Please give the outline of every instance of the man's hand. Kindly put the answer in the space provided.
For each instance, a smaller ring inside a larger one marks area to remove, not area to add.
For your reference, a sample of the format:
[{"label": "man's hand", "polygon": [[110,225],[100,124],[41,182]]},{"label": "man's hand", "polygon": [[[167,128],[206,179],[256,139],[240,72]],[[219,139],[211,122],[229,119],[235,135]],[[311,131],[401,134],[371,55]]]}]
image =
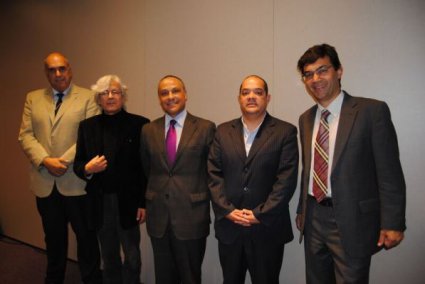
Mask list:
[{"label": "man's hand", "polygon": [[226,217],[226,218],[239,225],[248,227],[254,224],[259,224],[260,222],[255,216],[252,210],[245,209],[239,210],[240,209],[236,209],[229,213]]},{"label": "man's hand", "polygon": [[146,212],[145,208],[138,208],[137,213],[136,219],[140,225],[146,221]]},{"label": "man's hand", "polygon": [[244,214],[245,219],[247,219],[250,224],[259,224],[260,222],[255,216],[252,210],[245,209],[241,210],[243,211],[243,216]]},{"label": "man's hand", "polygon": [[390,249],[398,245],[404,238],[404,233],[400,231],[391,230],[387,230],[381,229],[380,234],[379,240],[377,245],[380,247],[383,246],[387,249]]},{"label": "man's hand", "polygon": [[51,175],[56,176],[58,177],[64,175],[68,168],[68,163],[65,159],[59,158],[45,157],[47,158],[44,158],[42,163],[43,165],[48,171]]},{"label": "man's hand", "polygon": [[243,210],[235,209],[232,212],[227,215],[226,214],[226,218],[233,222],[242,226],[246,226],[247,227],[251,226],[250,222],[249,221],[246,217]]},{"label": "man's hand", "polygon": [[107,166],[107,161],[104,155],[101,156],[97,155],[89,161],[85,166],[85,174],[88,175],[101,172],[105,170]]},{"label": "man's hand", "polygon": [[301,214],[297,214],[295,221],[297,229],[300,230],[301,230],[302,226],[303,226],[302,221],[302,216]]}]

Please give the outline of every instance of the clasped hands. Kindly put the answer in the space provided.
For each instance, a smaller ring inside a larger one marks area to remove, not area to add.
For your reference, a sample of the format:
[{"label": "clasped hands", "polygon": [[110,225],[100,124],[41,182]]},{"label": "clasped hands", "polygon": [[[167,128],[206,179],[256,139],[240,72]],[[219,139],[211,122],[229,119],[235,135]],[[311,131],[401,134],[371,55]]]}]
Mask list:
[{"label": "clasped hands", "polygon": [[104,171],[107,167],[107,161],[104,155],[101,156],[97,155],[89,161],[85,166],[85,173],[86,175],[90,175],[96,173],[98,173]]},{"label": "clasped hands", "polygon": [[58,177],[61,176],[66,173],[67,169],[68,169],[69,161],[66,160],[62,158],[59,158],[47,157],[43,159],[42,164],[48,171],[51,175]]},{"label": "clasped hands", "polygon": [[255,224],[259,224],[260,222],[255,216],[252,210],[244,209],[234,209],[232,212],[227,215],[226,214],[226,218],[235,223],[242,226],[248,227]]}]

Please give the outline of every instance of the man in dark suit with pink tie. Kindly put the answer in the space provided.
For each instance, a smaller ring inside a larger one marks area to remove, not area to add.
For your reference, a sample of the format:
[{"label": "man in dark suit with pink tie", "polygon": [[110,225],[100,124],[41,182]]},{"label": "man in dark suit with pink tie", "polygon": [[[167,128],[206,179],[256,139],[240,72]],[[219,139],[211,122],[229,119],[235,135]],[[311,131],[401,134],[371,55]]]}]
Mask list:
[{"label": "man in dark suit with pink tie", "polygon": [[209,234],[210,218],[210,197],[207,182],[207,159],[209,148],[214,136],[215,126],[213,122],[191,115],[186,109],[187,94],[185,85],[181,79],[170,74],[161,79],[158,85],[158,98],[165,115],[144,126],[142,132],[141,147],[142,159],[148,182],[146,193],[146,200],[147,230],[151,239],[154,255],[156,284],[179,283],[201,283],[201,269],[206,246],[206,238]]}]

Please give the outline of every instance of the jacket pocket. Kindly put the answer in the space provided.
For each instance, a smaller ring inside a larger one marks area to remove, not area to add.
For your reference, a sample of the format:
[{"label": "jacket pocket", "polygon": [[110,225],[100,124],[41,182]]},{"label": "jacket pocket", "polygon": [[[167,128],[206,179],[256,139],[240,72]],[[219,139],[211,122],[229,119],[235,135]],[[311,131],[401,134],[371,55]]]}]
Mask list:
[{"label": "jacket pocket", "polygon": [[360,212],[363,214],[367,214],[372,212],[379,211],[380,206],[379,205],[379,200],[377,199],[367,199],[369,200],[364,200],[359,202],[359,204]]},{"label": "jacket pocket", "polygon": [[209,193],[207,192],[202,192],[198,193],[194,193],[190,194],[191,203],[192,202],[199,202],[204,201],[209,199]]},{"label": "jacket pocket", "polygon": [[145,196],[146,199],[149,200],[153,200],[155,198],[156,194],[154,191],[146,191]]}]

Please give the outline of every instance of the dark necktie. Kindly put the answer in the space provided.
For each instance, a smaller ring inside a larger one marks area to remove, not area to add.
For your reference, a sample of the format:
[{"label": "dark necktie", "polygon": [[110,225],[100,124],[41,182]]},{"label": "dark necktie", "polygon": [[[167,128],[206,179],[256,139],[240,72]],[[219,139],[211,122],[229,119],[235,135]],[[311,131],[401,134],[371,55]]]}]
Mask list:
[{"label": "dark necktie", "polygon": [[58,97],[55,108],[55,117],[62,103],[62,99],[64,95],[63,93],[57,93],[56,96]]},{"label": "dark necktie", "polygon": [[314,161],[313,184],[313,194],[319,203],[325,198],[328,191],[328,174],[329,152],[329,127],[327,119],[330,114],[329,110],[323,110],[321,116],[320,124],[315,143],[314,150]]},{"label": "dark necktie", "polygon": [[173,118],[170,122],[169,128],[167,132],[166,139],[166,148],[168,163],[170,167],[174,164],[176,153],[177,136],[175,126],[176,122]]}]

